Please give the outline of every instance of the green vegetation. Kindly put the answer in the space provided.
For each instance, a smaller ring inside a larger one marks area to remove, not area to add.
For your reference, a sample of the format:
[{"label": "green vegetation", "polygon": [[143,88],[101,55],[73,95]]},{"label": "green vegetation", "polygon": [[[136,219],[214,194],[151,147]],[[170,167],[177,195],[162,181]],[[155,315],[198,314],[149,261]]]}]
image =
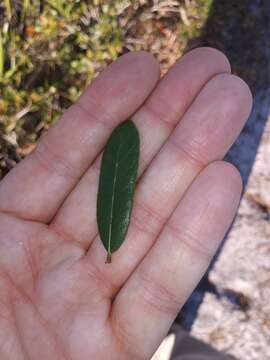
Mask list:
[{"label": "green vegetation", "polygon": [[192,21],[187,21],[182,24],[180,31],[180,36],[183,38],[192,39],[199,36],[201,32],[201,30],[210,12],[212,4],[213,4],[213,0],[198,0],[195,2],[191,2],[191,3],[188,9],[188,18],[192,18]]},{"label": "green vegetation", "polygon": [[158,58],[164,72],[180,55],[190,38],[197,36],[208,14],[212,0],[167,1],[125,0],[108,1],[104,0],[45,0],[3,0],[0,5],[0,150],[0,177],[8,171],[19,159],[30,151],[39,137],[80,94],[88,83],[109,63],[125,51],[144,49],[150,51]]}]

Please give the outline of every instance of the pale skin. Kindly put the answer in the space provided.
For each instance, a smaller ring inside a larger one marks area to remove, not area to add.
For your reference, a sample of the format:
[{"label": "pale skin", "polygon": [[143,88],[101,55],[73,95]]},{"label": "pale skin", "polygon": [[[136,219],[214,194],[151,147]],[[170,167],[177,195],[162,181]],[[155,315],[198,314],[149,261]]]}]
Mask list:
[{"label": "pale skin", "polygon": [[[48,132],[41,140],[36,149],[9,173],[0,184],[0,359],[62,360],[115,359],[149,359],[165,336],[175,317],[202,276],[232,221],[238,206],[242,187],[239,171],[222,159],[239,134],[251,110],[252,98],[247,85],[239,78],[230,74],[230,66],[225,56],[215,49],[201,48],[192,51],[179,60],[160,81],[159,66],[152,56],[143,52],[126,54],[109,66],[88,88],[81,97]],[[140,133],[141,145],[139,176],[131,222],[127,237],[121,248],[112,255],[112,264],[105,264],[106,252],[98,236],[95,212],[100,159],[101,152],[113,128],[131,115]]]}]

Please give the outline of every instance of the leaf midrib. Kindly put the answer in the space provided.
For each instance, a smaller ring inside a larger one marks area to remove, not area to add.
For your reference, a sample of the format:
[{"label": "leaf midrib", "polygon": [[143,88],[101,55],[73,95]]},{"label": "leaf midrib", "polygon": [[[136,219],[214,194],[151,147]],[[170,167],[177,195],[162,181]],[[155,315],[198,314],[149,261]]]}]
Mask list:
[{"label": "leaf midrib", "polygon": [[119,163],[119,156],[121,145],[121,140],[117,151],[116,160],[115,170],[115,174],[113,182],[112,195],[112,202],[110,216],[109,236],[108,239],[108,253],[111,254],[111,246],[112,230],[113,218],[115,199],[115,191],[117,183],[117,179]]}]

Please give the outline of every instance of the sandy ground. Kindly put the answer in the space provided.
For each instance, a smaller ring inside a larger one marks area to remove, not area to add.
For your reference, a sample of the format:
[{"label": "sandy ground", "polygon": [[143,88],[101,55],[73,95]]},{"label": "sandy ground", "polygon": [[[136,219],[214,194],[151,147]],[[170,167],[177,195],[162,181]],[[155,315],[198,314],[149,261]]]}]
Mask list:
[{"label": "sandy ground", "polygon": [[209,279],[215,290],[210,293],[206,293],[198,315],[192,327],[192,334],[197,337],[209,343],[218,349],[233,355],[240,360],[259,360],[270,359],[270,229],[269,217],[270,209],[270,118],[269,116],[250,177],[235,221],[220,255],[209,275]]}]

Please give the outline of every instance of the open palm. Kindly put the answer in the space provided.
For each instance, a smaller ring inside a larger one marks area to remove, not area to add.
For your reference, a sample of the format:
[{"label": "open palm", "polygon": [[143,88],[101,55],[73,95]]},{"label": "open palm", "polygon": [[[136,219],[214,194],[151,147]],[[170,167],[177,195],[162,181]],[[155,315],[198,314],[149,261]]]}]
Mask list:
[{"label": "open palm", "polygon": [[[149,359],[164,337],[181,307],[203,274],[232,220],[238,205],[241,189],[241,181],[238,171],[231,165],[221,160],[241,130],[251,108],[251,95],[245,83],[231,74],[227,59],[218,51],[208,48],[201,48],[188,53],[159,81],[159,66],[149,54],[141,52],[124,55],[106,69],[43,138],[35,150],[4,178],[0,185],[0,358],[13,360],[30,359],[78,360],[91,359]],[[130,227],[125,243],[113,256],[111,264],[105,264],[106,252],[98,236],[95,216],[100,154],[112,130],[117,124],[131,116],[139,129],[141,140],[139,175]]]}]

